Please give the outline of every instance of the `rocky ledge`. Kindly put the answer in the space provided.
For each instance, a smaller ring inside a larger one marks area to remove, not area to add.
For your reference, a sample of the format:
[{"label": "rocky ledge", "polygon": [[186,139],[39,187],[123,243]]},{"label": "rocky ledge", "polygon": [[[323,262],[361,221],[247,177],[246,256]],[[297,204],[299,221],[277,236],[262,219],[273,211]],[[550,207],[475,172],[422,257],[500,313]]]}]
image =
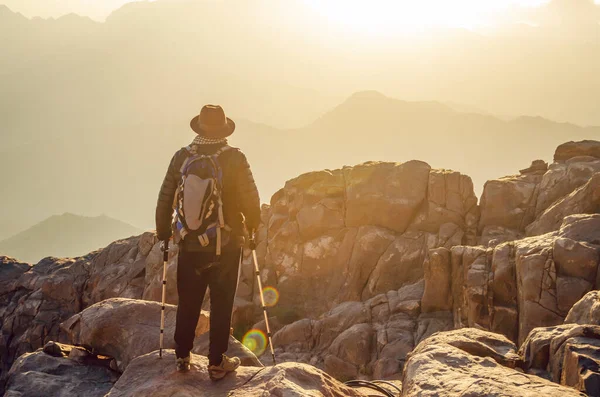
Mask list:
[{"label": "rocky ledge", "polygon": [[[402,395],[600,395],[598,341],[598,290],[600,286],[600,143],[587,141],[561,144],[551,165],[538,160],[518,174],[488,181],[478,204],[470,178],[455,171],[435,169],[420,161],[401,163],[371,163],[305,174],[289,182],[264,206],[257,248],[263,285],[277,288],[281,299],[270,311],[279,365],[273,368],[267,355],[257,357],[237,340],[250,328],[264,329],[249,251],[244,257],[233,317],[234,333],[230,340],[230,353],[242,356],[245,366],[221,386],[206,382],[203,356],[206,352],[208,313],[204,311],[197,330],[193,375],[185,379],[172,372],[170,352],[161,361],[157,357],[162,265],[160,246],[152,232],[116,242],[84,257],[67,259],[47,258],[34,265],[0,256],[0,390],[10,396],[65,395],[144,395],[149,391],[135,381],[144,377],[140,372],[156,373],[171,394],[228,393],[235,395],[345,395],[374,393],[346,387],[341,381],[384,379],[404,386]],[[176,249],[171,252],[167,270],[167,349],[172,347],[173,320],[176,302]]]}]

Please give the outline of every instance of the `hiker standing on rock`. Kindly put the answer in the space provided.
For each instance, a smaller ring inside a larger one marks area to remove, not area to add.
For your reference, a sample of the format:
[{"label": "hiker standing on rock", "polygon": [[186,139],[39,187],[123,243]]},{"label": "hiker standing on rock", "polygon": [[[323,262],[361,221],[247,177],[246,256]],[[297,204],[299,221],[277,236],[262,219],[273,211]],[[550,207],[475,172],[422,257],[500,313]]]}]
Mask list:
[{"label": "hiker standing on rock", "polygon": [[228,372],[235,371],[241,363],[238,357],[228,357],[224,354],[228,348],[233,304],[237,286],[241,253],[246,227],[252,236],[260,221],[260,203],[258,191],[247,159],[239,149],[228,146],[227,139],[235,130],[235,123],[227,117],[220,106],[206,105],[190,123],[191,128],[197,135],[190,145],[177,151],[171,160],[159,194],[156,212],[157,237],[164,242],[172,238],[179,247],[177,270],[177,286],[179,301],[177,312],[175,338],[178,371],[187,371],[190,367],[190,352],[193,347],[195,332],[207,286],[210,287],[210,319],[209,374],[212,380],[222,379]]}]

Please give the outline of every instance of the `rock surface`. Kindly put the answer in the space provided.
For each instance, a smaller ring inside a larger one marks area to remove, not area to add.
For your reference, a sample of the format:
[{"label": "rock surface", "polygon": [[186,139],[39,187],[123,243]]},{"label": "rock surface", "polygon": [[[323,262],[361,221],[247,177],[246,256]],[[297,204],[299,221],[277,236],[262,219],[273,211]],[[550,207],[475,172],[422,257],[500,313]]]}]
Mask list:
[{"label": "rock surface", "polygon": [[[95,352],[116,358],[119,371],[124,371],[130,361],[139,356],[159,349],[160,321],[161,303],[123,298],[113,298],[92,305],[64,322],[61,326],[68,336],[69,342],[73,344],[87,346]],[[175,348],[173,339],[175,327],[176,306],[166,304],[165,313],[165,325],[164,344],[165,348]],[[207,312],[202,312],[196,330],[197,337],[208,330],[209,320]]]},{"label": "rock surface", "polygon": [[9,372],[5,397],[31,397],[35,396],[54,397],[86,396],[95,397],[103,397],[109,392],[118,378],[119,374],[101,365],[93,365],[90,360],[84,360],[74,357],[54,357],[40,349],[32,353],[26,353],[17,359]]},{"label": "rock surface", "polygon": [[501,333],[514,341],[522,342],[533,328],[561,324],[572,306],[589,291],[598,288],[597,280],[600,242],[600,215],[575,215],[566,217],[559,231],[543,235],[505,243],[492,248],[456,246],[450,250],[450,263],[442,266],[452,269],[452,293],[445,296],[446,300],[453,302],[454,325],[457,329],[462,326],[477,327]]},{"label": "rock surface", "polygon": [[[423,281],[383,294],[378,295],[364,302],[346,302],[337,306],[317,320],[307,318],[285,326],[273,336],[273,341],[279,361],[302,362],[317,366],[340,380],[348,380],[360,378],[391,379],[399,379],[401,372],[403,359],[419,341],[435,332],[452,329],[452,318],[450,312],[438,312],[422,313],[420,301],[423,295]],[[261,357],[264,362],[269,362],[266,354]]]},{"label": "rock surface", "polygon": [[491,333],[470,329],[438,334],[421,342],[409,356],[403,374],[403,397],[422,396],[519,396],[538,397],[551,396],[562,397],[583,395],[573,389],[559,385],[533,375],[525,374],[503,364],[515,365],[514,345],[509,341]]},{"label": "rock surface", "polygon": [[[281,299],[269,312],[273,319],[274,343],[281,361],[297,361],[314,365],[341,379],[400,378],[407,354],[432,333],[469,326],[501,333],[514,342],[523,342],[534,328],[557,326],[565,320],[581,323],[595,322],[597,318],[593,294],[571,307],[588,292],[600,288],[600,206],[600,167],[599,142],[571,142],[558,148],[553,165],[535,161],[518,175],[487,182],[479,207],[470,178],[457,172],[436,170],[417,160],[404,163],[367,163],[338,170],[309,173],[288,182],[263,209],[257,249],[263,285],[277,287]],[[83,258],[65,259],[47,258],[34,266],[0,256],[0,393],[12,362],[23,353],[35,351],[51,340],[85,344],[103,354],[114,355],[121,371],[137,356],[158,349],[159,303],[126,303],[114,298],[161,301],[162,254],[154,233],[118,241]],[[531,367],[530,372],[588,391],[596,380],[596,338],[572,334],[557,351],[561,358],[560,376],[551,375],[555,369]],[[246,250],[233,316],[237,336],[252,326],[264,328],[252,262]],[[167,303],[176,304],[176,247],[170,254],[167,270]],[[230,343],[248,366],[261,363],[232,337]],[[166,346],[172,347],[174,307],[168,305]],[[197,338],[196,352],[206,353],[206,335]],[[132,343],[128,328],[145,337]],[[490,356],[499,357],[482,346],[495,346],[489,341],[478,346]],[[143,313],[137,322],[131,310]],[[92,329],[82,330],[80,325],[89,323]],[[114,342],[101,335],[113,333]],[[86,354],[75,348],[73,355]]]},{"label": "rock surface", "polygon": [[519,352],[523,358],[523,369],[529,373],[547,378],[557,383],[575,388],[591,396],[600,396],[600,326],[592,325],[564,324],[559,326],[543,328],[537,328],[532,331],[521,347]]},{"label": "rock surface", "polygon": [[205,357],[192,355],[192,368],[190,372],[183,374],[176,372],[174,351],[170,350],[165,352],[161,360],[157,351],[134,359],[107,397],[138,396],[170,397],[175,395],[183,397],[201,396],[212,397],[231,396],[258,397],[266,396],[349,397],[360,397],[365,395],[343,385],[325,373],[307,365],[292,363],[281,364],[275,367],[256,368],[250,367],[240,367],[235,373],[227,375],[223,380],[214,383],[210,380],[206,369],[208,362]]},{"label": "rock surface", "polygon": [[600,325],[600,291],[595,290],[588,293],[572,307],[564,321],[567,324],[571,323],[582,324]]},{"label": "rock surface", "polygon": [[[475,242],[478,212],[471,178],[456,172],[431,169],[426,163],[415,161],[404,163],[368,163],[339,170],[315,172],[303,175],[286,183],[285,187],[273,196],[270,207],[264,209],[263,226],[259,232],[258,254],[264,284],[275,286],[281,293],[280,305],[296,310],[296,317],[316,317],[342,302],[364,300],[414,282],[423,277],[422,264],[429,249]],[[241,282],[254,294],[254,283],[250,258],[246,258]]]},{"label": "rock surface", "polygon": [[600,194],[598,188],[599,179],[593,175],[600,172],[600,160],[597,149],[600,143],[595,141],[583,141],[581,142],[570,142],[557,148],[555,155],[555,162],[549,166],[534,162],[528,169],[522,170],[520,175],[510,176],[489,181],[485,184],[480,203],[479,240],[480,244],[492,247],[504,242],[516,240],[526,236],[535,236],[558,230],[564,217],[569,215],[598,213],[599,208]]}]

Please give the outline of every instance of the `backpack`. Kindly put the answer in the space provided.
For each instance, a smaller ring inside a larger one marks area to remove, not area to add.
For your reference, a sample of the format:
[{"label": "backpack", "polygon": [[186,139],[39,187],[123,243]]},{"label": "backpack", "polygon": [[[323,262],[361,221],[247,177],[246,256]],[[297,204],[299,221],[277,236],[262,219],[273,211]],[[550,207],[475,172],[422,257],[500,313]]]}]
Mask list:
[{"label": "backpack", "polygon": [[214,246],[218,257],[221,253],[221,248],[228,243],[231,228],[224,223],[222,195],[223,176],[219,161],[219,155],[231,148],[225,145],[212,155],[198,154],[196,146],[187,146],[189,154],[180,169],[181,177],[175,196],[173,225],[175,240],[178,243],[187,237],[197,238],[203,247]]}]

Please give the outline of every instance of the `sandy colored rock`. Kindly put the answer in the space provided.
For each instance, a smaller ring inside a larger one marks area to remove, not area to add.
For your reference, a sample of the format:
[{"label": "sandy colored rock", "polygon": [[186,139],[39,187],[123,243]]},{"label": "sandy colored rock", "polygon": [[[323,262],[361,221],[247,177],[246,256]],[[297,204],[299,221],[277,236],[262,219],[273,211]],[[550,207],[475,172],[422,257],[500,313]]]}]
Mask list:
[{"label": "sandy colored rock", "polygon": [[600,291],[595,290],[588,293],[573,306],[565,319],[565,324],[575,323],[578,324],[587,324],[600,325]]},{"label": "sandy colored rock", "polygon": [[[420,161],[410,161],[405,163],[371,162],[341,169],[307,173],[287,182],[271,199],[271,206],[263,208],[263,224],[259,231],[259,261],[263,284],[275,286],[280,292],[280,305],[293,313],[296,318],[317,317],[345,301],[362,301],[415,282],[423,277],[423,262],[431,248],[442,247],[450,248],[456,244],[475,243],[479,213],[471,179],[467,176],[448,170],[432,170],[430,166]],[[253,284],[249,256],[244,261],[241,284],[249,286]]]},{"label": "sandy colored rock", "polygon": [[[379,295],[362,302],[343,302],[317,320],[306,318],[285,326],[274,335],[273,340],[278,360],[304,362],[324,370],[339,380],[348,380],[357,378],[378,379],[398,379],[402,370],[402,364],[407,354],[415,347],[415,341],[437,332],[452,329],[452,314],[447,311],[421,314],[420,303],[423,293],[423,280]],[[260,358],[264,363],[268,362],[267,353]]]},{"label": "sandy colored rock", "polygon": [[537,217],[537,219],[526,228],[526,234],[529,236],[539,235],[553,231],[558,229],[566,216],[577,214],[590,214],[597,213],[600,209],[600,173],[596,173],[582,186],[563,198],[556,202]]},{"label": "sandy colored rock", "polygon": [[576,189],[586,184],[595,173],[600,172],[600,158],[590,157],[574,157],[567,161],[552,164],[543,176],[539,186],[539,193],[536,202],[536,218],[557,201],[567,196]]},{"label": "sandy colored rock", "polygon": [[522,175],[502,178],[486,182],[480,201],[480,207],[481,215],[479,223],[479,229],[482,234],[479,241],[486,246],[491,237],[488,237],[489,227],[501,227],[513,231],[516,235],[534,220],[535,212],[535,199],[537,192],[537,187],[543,175],[533,174]]},{"label": "sandy colored rock", "polygon": [[537,328],[530,333],[518,352],[523,358],[523,369],[529,373],[545,377],[557,383],[575,388],[592,396],[600,394],[600,326],[594,325],[565,324],[553,327]]},{"label": "sandy colored rock", "polygon": [[[123,371],[134,358],[153,351],[159,349],[160,319],[161,303],[123,298],[112,298],[93,305],[72,317],[63,323],[61,327],[67,334],[71,344],[76,344],[90,347],[95,352],[116,358],[119,371]],[[175,348],[173,339],[176,319],[176,306],[166,304],[165,315],[165,325],[164,344],[165,348]],[[200,317],[195,335],[199,336],[208,330],[209,324],[209,315],[204,311]]]},{"label": "sandy colored rock", "polygon": [[89,276],[85,291],[82,298],[85,307],[110,298],[117,297],[140,299],[144,293],[146,273],[146,264],[150,251],[159,246],[158,241],[153,233],[148,232],[139,236],[117,241],[103,249],[91,260],[89,268]]},{"label": "sandy colored rock", "polygon": [[532,328],[557,325],[562,323],[572,306],[596,285],[599,266],[598,251],[600,239],[600,216],[596,214],[566,216],[559,230],[542,235],[504,243],[492,248],[457,246],[450,250],[450,257],[452,273],[452,295],[454,319],[454,327],[471,326],[501,333],[516,342],[522,343]]},{"label": "sandy colored rock", "polygon": [[425,285],[423,299],[422,297],[421,308],[422,312],[448,311],[452,309],[453,305],[451,290],[451,277],[452,273],[450,255],[450,251],[445,248],[440,248],[429,251],[429,255],[423,264]]},{"label": "sandy colored rock", "polygon": [[571,141],[563,144],[558,147],[555,152],[554,157],[554,161],[558,162],[565,161],[574,157],[583,156],[589,156],[593,157],[600,158],[600,142],[591,140],[586,140],[577,142]]},{"label": "sandy colored rock", "polygon": [[[402,380],[403,389],[402,396],[454,396],[461,395],[484,396],[562,396],[584,396],[572,388],[562,386],[532,375],[526,374],[505,366],[487,355],[489,354],[502,361],[509,357],[508,363],[513,363],[514,345],[507,340],[499,340],[495,334],[469,329],[438,334],[420,343],[410,355],[404,369]],[[471,332],[476,335],[472,343],[469,342]],[[494,346],[485,346],[491,342]]]},{"label": "sandy colored rock", "polygon": [[0,297],[0,316],[1,320],[0,347],[0,393],[2,393],[4,382],[10,367],[14,360],[25,353],[34,351],[50,340],[67,342],[64,335],[59,331],[59,324],[82,309],[81,297],[85,288],[90,260],[93,254],[83,258],[69,259],[45,258],[33,267],[5,257],[0,257],[0,284],[3,288]]},{"label": "sandy colored rock", "polygon": [[32,353],[26,353],[17,359],[9,371],[5,397],[63,397],[78,396],[103,397],[112,387],[119,377],[118,373],[102,366],[86,364],[64,357],[54,357],[40,350]]},{"label": "sandy colored rock", "polygon": [[192,355],[192,370],[184,375],[175,371],[175,356],[173,351],[166,351],[162,359],[158,358],[158,352],[149,353],[134,360],[115,385],[107,397],[131,396],[143,396],[152,395],[156,397],[169,396],[202,396],[211,397],[232,396],[256,397],[268,395],[322,397],[358,397],[364,395],[340,383],[325,373],[307,365],[296,363],[286,363],[264,368],[241,367],[234,373],[228,375],[222,380],[215,383],[210,380],[206,369],[208,362],[204,356]]}]

